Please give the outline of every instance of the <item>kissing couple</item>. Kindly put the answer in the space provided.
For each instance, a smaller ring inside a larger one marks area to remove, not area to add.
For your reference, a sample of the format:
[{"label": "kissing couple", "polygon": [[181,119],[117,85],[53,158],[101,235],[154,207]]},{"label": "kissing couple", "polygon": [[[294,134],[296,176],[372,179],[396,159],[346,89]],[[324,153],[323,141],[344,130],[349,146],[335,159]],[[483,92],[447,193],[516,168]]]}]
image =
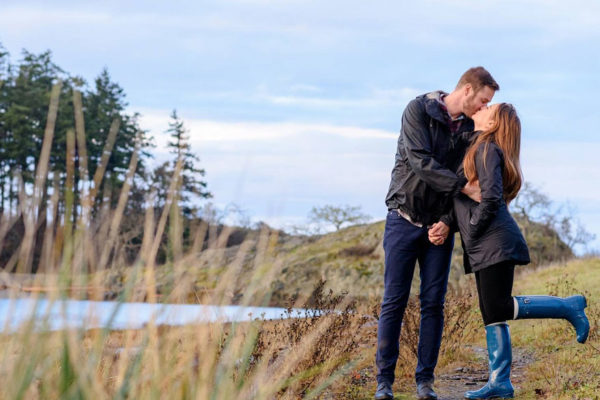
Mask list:
[{"label": "kissing couple", "polygon": [[410,102],[404,111],[386,204],[388,209],[383,244],[385,255],[384,292],[378,327],[376,360],[377,378],[376,400],[393,399],[392,385],[399,352],[399,340],[402,323],[417,260],[420,274],[420,325],[415,379],[418,399],[438,399],[434,389],[434,372],[442,339],[444,304],[456,231],[460,232],[466,273],[474,273],[482,319],[485,327],[489,365],[489,380],[481,389],[466,392],[464,396],[469,399],[514,398],[514,390],[510,378],[512,354],[508,320],[543,318],[565,319],[574,327],[577,341],[584,344],[589,332],[589,322],[584,311],[587,304],[585,296],[577,295],[565,298],[543,295],[512,295],[515,266],[530,263],[527,244],[508,207],[521,188],[523,180],[520,164],[521,124],[515,107],[507,102],[489,105],[499,85],[484,67],[473,67],[464,72],[452,93],[437,91],[419,96]]}]

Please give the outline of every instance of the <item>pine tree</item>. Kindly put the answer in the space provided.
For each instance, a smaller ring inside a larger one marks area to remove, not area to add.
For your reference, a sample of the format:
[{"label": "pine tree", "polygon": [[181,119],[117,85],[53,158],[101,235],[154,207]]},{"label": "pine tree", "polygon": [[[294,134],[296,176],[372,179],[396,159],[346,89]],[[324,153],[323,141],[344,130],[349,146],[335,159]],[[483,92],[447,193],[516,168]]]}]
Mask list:
[{"label": "pine tree", "polygon": [[[5,96],[5,110],[2,117],[4,132],[5,168],[8,174],[7,179],[9,207],[16,211],[18,207],[17,199],[19,190],[29,187],[33,184],[35,169],[38,163],[44,135],[52,86],[60,79],[64,82],[62,99],[70,89],[68,77],[51,59],[51,53],[47,51],[39,55],[35,55],[24,50],[22,60],[15,73],[10,75]],[[49,171],[64,171],[65,152],[64,147],[65,133],[68,126],[72,126],[72,109],[69,102],[60,103],[59,114],[54,135]],[[22,183],[22,188],[17,185],[19,179]]]},{"label": "pine tree", "polygon": [[[89,175],[93,176],[100,164],[104,148],[108,138],[110,128],[114,120],[118,119],[120,124],[102,183],[102,187],[98,188],[98,193],[111,192],[111,204],[116,203],[129,163],[137,142],[141,141],[141,155],[136,172],[136,176],[143,177],[145,173],[145,165],[144,160],[150,156],[145,149],[150,145],[145,133],[138,127],[137,114],[131,116],[125,113],[126,103],[124,90],[116,83],[112,81],[106,68],[96,79],[94,89],[87,92],[84,97],[84,114]],[[102,199],[97,199],[98,204]]]},{"label": "pine tree", "polygon": [[170,140],[168,143],[168,147],[175,158],[172,163],[172,170],[173,172],[179,159],[181,163],[180,182],[178,197],[178,203],[184,214],[188,218],[193,216],[196,207],[192,206],[192,201],[203,198],[208,198],[212,197],[211,193],[206,190],[207,185],[203,178],[205,174],[205,170],[197,167],[200,162],[199,157],[191,151],[190,136],[181,119],[177,114],[176,110],[173,110],[170,117],[169,127],[166,133],[170,134]]}]

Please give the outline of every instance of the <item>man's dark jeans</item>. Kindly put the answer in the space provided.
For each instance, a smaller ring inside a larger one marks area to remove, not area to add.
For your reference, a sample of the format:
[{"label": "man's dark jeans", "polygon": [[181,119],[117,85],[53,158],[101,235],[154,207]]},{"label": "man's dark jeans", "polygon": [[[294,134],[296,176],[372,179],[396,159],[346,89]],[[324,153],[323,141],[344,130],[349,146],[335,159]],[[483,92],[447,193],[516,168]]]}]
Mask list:
[{"label": "man's dark jeans", "polygon": [[378,369],[377,382],[393,383],[395,367],[399,352],[399,340],[401,324],[409,296],[411,284],[417,259],[419,263],[421,285],[419,294],[421,313],[418,352],[418,361],[415,378],[418,383],[432,380],[437,362],[443,327],[443,312],[453,245],[453,236],[449,237],[443,245],[437,246],[430,243],[428,239],[427,227],[420,228],[412,224],[392,210],[387,215],[383,244],[385,253],[384,294],[378,326],[378,339],[376,363]]}]

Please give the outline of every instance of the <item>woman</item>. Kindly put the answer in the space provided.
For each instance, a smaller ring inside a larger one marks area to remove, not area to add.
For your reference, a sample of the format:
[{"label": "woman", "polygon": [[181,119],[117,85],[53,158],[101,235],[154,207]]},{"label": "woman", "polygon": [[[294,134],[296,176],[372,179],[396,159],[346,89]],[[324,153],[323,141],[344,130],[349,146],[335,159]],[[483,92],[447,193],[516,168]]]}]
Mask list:
[{"label": "woman", "polygon": [[[481,190],[481,202],[477,203],[461,193],[454,199],[454,214],[461,236],[464,253],[464,262],[466,274],[474,271],[479,299],[479,305],[485,326],[489,361],[489,379],[486,385],[479,390],[466,392],[465,397],[470,399],[511,398],[515,395],[510,379],[510,371],[512,356],[509,330],[506,321],[510,319],[551,318],[562,318],[568,320],[575,328],[579,343],[586,342],[589,330],[589,323],[584,311],[587,304],[584,296],[580,295],[563,298],[548,296],[511,296],[515,266],[530,263],[527,245],[515,221],[509,213],[507,206],[516,196],[521,186],[522,180],[519,160],[521,127],[516,111],[511,104],[501,103],[482,109],[473,115],[476,131],[480,131],[467,151],[461,170],[471,184],[478,180]],[[430,236],[430,240],[435,244],[440,244],[440,237]]]}]

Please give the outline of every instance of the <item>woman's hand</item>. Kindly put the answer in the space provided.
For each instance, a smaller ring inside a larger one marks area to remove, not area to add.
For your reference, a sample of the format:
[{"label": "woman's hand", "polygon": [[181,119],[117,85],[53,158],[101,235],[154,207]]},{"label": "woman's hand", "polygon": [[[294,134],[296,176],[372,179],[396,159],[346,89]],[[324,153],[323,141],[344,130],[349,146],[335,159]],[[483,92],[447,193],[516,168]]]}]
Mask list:
[{"label": "woman's hand", "polygon": [[435,245],[442,245],[445,241],[448,236],[450,229],[448,225],[441,221],[439,221],[433,225],[428,231],[428,236],[431,243]]},{"label": "woman's hand", "polygon": [[463,193],[473,200],[479,203],[481,202],[481,189],[479,185],[479,181],[475,180],[473,183],[469,182],[465,185],[461,191]]}]

